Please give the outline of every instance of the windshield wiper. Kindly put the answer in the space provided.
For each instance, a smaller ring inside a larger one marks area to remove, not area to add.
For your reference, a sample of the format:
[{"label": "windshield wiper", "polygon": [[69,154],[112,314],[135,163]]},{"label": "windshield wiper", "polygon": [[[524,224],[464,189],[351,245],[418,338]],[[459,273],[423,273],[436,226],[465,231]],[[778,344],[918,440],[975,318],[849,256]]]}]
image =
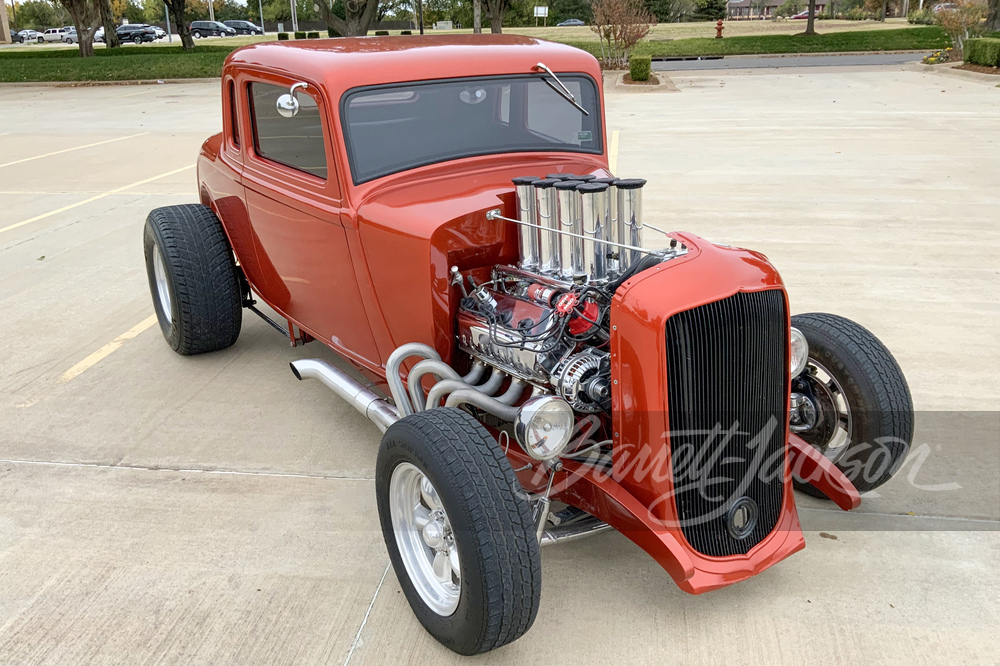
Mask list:
[{"label": "windshield wiper", "polygon": [[575,97],[566,86],[562,83],[551,69],[543,63],[540,62],[532,68],[537,71],[544,70],[554,80],[558,87],[549,80],[542,78],[554,91],[573,105],[586,116],[590,115],[588,111],[581,105],[577,101]]}]

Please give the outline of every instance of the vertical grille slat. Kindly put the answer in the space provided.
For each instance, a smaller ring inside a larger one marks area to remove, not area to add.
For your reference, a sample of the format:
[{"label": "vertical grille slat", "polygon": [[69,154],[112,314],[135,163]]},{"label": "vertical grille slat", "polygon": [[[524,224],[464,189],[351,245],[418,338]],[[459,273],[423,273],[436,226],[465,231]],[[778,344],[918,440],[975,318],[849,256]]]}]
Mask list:
[{"label": "vertical grille slat", "polygon": [[[675,490],[674,498],[682,532],[695,550],[710,556],[744,555],[772,531],[780,515],[783,493],[784,435],[787,418],[787,319],[783,292],[778,289],[737,295],[673,315],[666,323],[668,415]],[[749,498],[757,508],[756,525],[744,536],[737,538],[727,528],[729,507],[743,498]]]}]

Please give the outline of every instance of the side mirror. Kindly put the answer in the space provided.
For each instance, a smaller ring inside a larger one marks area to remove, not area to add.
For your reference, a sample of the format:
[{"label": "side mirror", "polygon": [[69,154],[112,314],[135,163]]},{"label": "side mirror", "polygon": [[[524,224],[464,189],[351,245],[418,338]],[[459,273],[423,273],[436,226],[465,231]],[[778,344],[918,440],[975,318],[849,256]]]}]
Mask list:
[{"label": "side mirror", "polygon": [[308,88],[307,84],[303,82],[293,84],[288,93],[282,95],[277,99],[276,106],[278,113],[283,117],[290,118],[296,115],[299,110],[299,103],[296,96],[296,90],[299,88]]}]

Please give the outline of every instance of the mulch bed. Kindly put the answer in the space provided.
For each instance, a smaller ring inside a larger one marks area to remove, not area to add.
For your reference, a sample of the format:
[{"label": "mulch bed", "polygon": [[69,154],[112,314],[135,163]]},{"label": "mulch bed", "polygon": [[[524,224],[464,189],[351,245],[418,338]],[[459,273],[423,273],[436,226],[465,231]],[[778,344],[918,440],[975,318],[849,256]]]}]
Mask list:
[{"label": "mulch bed", "polygon": [[970,63],[965,63],[954,68],[955,69],[975,72],[979,73],[996,75],[1000,76],[1000,68],[996,67],[991,67]]},{"label": "mulch bed", "polygon": [[657,77],[651,74],[648,80],[644,81],[633,81],[630,74],[626,73],[623,78],[623,83],[633,85],[659,85],[659,81]]}]

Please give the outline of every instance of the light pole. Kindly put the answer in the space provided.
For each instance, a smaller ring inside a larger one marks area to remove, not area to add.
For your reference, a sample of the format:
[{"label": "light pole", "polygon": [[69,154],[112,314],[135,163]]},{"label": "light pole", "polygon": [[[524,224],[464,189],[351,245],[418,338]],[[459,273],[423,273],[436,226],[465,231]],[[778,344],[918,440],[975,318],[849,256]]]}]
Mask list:
[{"label": "light pole", "polygon": [[293,32],[298,32],[298,30],[296,0],[290,0],[291,10],[291,18],[292,22]]},{"label": "light pole", "polygon": [[210,15],[209,20],[214,22],[215,21],[214,14],[214,4],[213,0],[209,0],[208,4],[209,8],[209,13]]},{"label": "light pole", "polygon": [[262,0],[258,0],[259,8],[260,19],[261,23],[260,23],[263,34],[266,34],[266,28],[265,28],[263,12],[262,7]]},{"label": "light pole", "polygon": [[169,12],[166,3],[164,3],[164,10],[165,14],[166,26],[168,38],[168,43],[172,43],[172,35],[170,21]]}]

